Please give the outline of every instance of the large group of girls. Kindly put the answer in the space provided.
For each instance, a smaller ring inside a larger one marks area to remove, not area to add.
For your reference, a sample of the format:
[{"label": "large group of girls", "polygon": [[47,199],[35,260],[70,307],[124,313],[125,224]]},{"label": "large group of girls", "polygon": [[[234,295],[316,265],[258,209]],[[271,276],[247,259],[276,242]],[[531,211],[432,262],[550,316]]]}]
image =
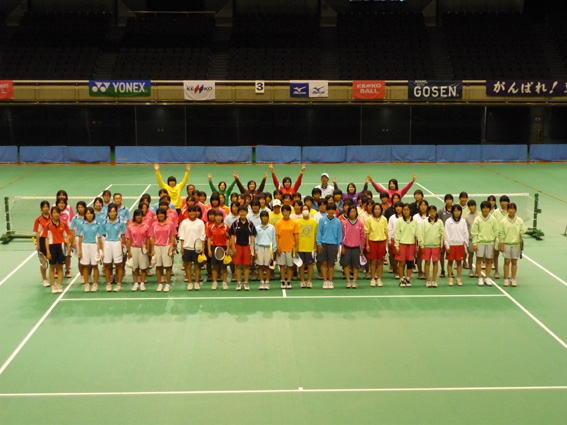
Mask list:
[{"label": "large group of girls", "polygon": [[[462,285],[462,268],[469,269],[469,276],[478,278],[478,285],[492,285],[491,272],[494,267],[494,279],[500,279],[498,261],[500,254],[504,257],[504,286],[516,286],[517,261],[523,249],[524,222],[517,215],[517,206],[505,195],[497,199],[493,195],[484,200],[468,199],[467,192],[461,192],[457,203],[451,194],[446,194],[442,208],[429,204],[421,190],[415,190],[413,202],[404,203],[403,199],[416,180],[416,176],[401,190],[396,179],[390,179],[387,189],[378,184],[368,174],[361,192],[350,182],[343,193],[334,177],[331,186],[328,173],[321,174],[321,183],[304,196],[300,192],[305,165],[294,184],[289,176],[279,181],[271,164],[270,169],[275,189],[272,193],[265,191],[267,172],[259,185],[252,179],[244,186],[235,172],[231,184],[222,181],[215,185],[209,173],[210,196],[189,184],[190,164],[180,184],[173,175],[164,183],[158,164],[154,164],[159,187],[159,201],[153,205],[150,194],[142,195],[133,213],[122,204],[122,194],[105,191],[89,205],[80,200],[73,209],[64,190],[58,192],[53,206],[46,200],[41,202],[41,213],[35,222],[37,249],[49,259],[49,270],[41,268],[43,286],[50,287],[53,293],[62,293],[63,277],[70,278],[71,256],[77,256],[81,280],[85,292],[98,292],[100,264],[103,269],[107,292],[122,290],[125,266],[132,270],[133,280],[132,291],[145,291],[148,277],[154,268],[157,279],[154,291],[170,292],[173,263],[179,253],[188,290],[199,290],[204,281],[212,282],[210,288],[216,291],[220,279],[223,290],[229,290],[229,270],[236,290],[250,290],[250,280],[258,280],[260,290],[269,290],[278,265],[281,289],[292,289],[292,281],[298,280],[301,288],[313,288],[315,269],[324,289],[334,289],[335,263],[340,263],[347,288],[357,288],[360,275],[370,281],[370,287],[383,287],[385,265],[401,287],[411,287],[413,272],[430,288],[437,288],[437,278],[448,278],[448,285]],[[370,183],[378,195],[369,190]]]}]

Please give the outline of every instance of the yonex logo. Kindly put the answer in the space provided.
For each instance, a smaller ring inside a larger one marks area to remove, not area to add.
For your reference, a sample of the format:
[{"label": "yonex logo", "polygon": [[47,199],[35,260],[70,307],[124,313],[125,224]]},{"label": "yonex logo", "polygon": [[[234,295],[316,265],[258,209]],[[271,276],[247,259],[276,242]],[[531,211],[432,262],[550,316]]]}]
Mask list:
[{"label": "yonex logo", "polygon": [[94,92],[98,92],[100,91],[102,93],[106,92],[109,86],[110,86],[110,82],[95,82],[95,86],[92,87],[92,91]]}]

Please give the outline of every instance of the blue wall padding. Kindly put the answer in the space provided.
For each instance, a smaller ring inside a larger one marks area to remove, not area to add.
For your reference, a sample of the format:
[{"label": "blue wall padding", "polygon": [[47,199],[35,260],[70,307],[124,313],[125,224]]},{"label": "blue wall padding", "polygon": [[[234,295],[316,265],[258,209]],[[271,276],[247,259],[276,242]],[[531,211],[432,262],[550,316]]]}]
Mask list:
[{"label": "blue wall padding", "polygon": [[64,163],[66,154],[66,146],[22,146],[20,149],[20,157],[21,163]]},{"label": "blue wall padding", "polygon": [[481,145],[438,145],[436,149],[436,161],[441,163],[448,162],[481,162],[481,154],[482,152]]},{"label": "blue wall padding", "polygon": [[0,163],[18,163],[18,147],[16,146],[0,146]]},{"label": "blue wall padding", "polygon": [[109,146],[67,146],[66,148],[65,163],[111,163],[111,150]]},{"label": "blue wall padding", "polygon": [[363,146],[347,146],[346,155],[346,163],[384,163],[391,162],[391,155],[392,147],[388,145],[367,145]]},{"label": "blue wall padding", "polygon": [[301,146],[268,146],[258,145],[256,148],[256,162],[261,163],[301,163]]},{"label": "blue wall padding", "polygon": [[436,146],[432,145],[392,145],[392,162],[436,162]]},{"label": "blue wall padding", "polygon": [[159,163],[205,163],[206,159],[206,148],[203,146],[160,146],[160,154]]},{"label": "blue wall padding", "polygon": [[482,145],[482,162],[523,162],[527,161],[528,153],[528,149],[527,145]]},{"label": "blue wall padding", "polygon": [[252,147],[248,146],[215,146],[213,147],[206,147],[206,163],[252,163]]},{"label": "blue wall padding", "polygon": [[116,163],[159,163],[160,157],[160,148],[156,146],[146,146],[142,147],[136,146],[116,146],[115,153],[115,159]]},{"label": "blue wall padding", "polygon": [[346,156],[347,146],[327,146],[319,147],[310,146],[306,147],[303,147],[303,163],[342,163],[346,161]]},{"label": "blue wall padding", "polygon": [[530,161],[567,161],[567,144],[546,144],[542,145],[530,145]]}]

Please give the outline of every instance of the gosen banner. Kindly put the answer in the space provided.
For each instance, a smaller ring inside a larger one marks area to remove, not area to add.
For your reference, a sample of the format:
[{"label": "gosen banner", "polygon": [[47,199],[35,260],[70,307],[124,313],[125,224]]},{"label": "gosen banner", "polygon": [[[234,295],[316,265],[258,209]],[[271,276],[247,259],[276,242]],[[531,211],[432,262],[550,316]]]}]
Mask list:
[{"label": "gosen banner", "polygon": [[11,80],[0,80],[0,99],[13,99],[13,81]]},{"label": "gosen banner", "polygon": [[89,83],[89,92],[90,96],[122,97],[144,97],[151,96],[151,80],[91,80]]},{"label": "gosen banner", "polygon": [[381,80],[358,80],[353,82],[353,97],[356,99],[363,99],[367,100],[374,99],[385,99],[385,81]]},{"label": "gosen banner", "polygon": [[416,80],[410,80],[408,83],[408,98],[411,99],[432,101],[436,100],[457,99],[462,99],[462,81],[450,81]]},{"label": "gosen banner", "polygon": [[215,89],[216,85],[215,81],[184,81],[184,96],[185,100],[198,101],[214,100],[216,97]]}]

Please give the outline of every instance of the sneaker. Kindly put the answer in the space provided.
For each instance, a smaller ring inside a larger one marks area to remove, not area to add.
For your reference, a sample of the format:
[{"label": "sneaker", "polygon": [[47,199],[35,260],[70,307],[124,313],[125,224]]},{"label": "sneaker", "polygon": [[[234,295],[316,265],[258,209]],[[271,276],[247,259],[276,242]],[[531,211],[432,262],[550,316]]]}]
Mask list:
[{"label": "sneaker", "polygon": [[85,284],[85,280],[83,275],[81,275],[80,282],[81,284]]},{"label": "sneaker", "polygon": [[406,287],[412,287],[412,284],[410,279],[408,278],[406,278]]},{"label": "sneaker", "polygon": [[421,271],[418,275],[418,279],[421,280],[425,280],[426,278],[425,274],[422,272]]},{"label": "sneaker", "polygon": [[306,283],[305,281],[301,281],[300,287],[303,289],[306,288]]},{"label": "sneaker", "polygon": [[200,290],[200,286],[199,282],[195,282],[194,286],[195,290],[195,291],[199,291]]},{"label": "sneaker", "polygon": [[264,289],[264,290],[268,290],[270,289],[270,285],[269,282],[265,282]]},{"label": "sneaker", "polygon": [[351,286],[353,289],[357,289],[358,288],[356,280],[355,282],[352,282]]},{"label": "sneaker", "polygon": [[282,280],[281,283],[281,289],[286,289],[286,286],[285,281]]},{"label": "sneaker", "polygon": [[446,274],[444,270],[442,270],[440,276],[438,277],[442,278],[445,278],[446,276]]},{"label": "sneaker", "polygon": [[306,285],[306,286],[308,289],[312,289],[313,285],[311,281],[308,281]]},{"label": "sneaker", "polygon": [[332,281],[329,281],[328,284],[328,289],[334,289],[334,285]]},{"label": "sneaker", "polygon": [[457,279],[457,286],[463,286],[462,280],[461,279]]},{"label": "sneaker", "polygon": [[379,287],[383,287],[383,283],[380,278],[379,280],[378,278],[377,285]]},{"label": "sneaker", "polygon": [[164,292],[170,292],[170,284],[166,284],[164,288]]},{"label": "sneaker", "polygon": [[474,271],[471,269],[469,272],[469,277],[475,277]]},{"label": "sneaker", "polygon": [[449,277],[448,282],[448,286],[453,286],[453,278],[451,277]]},{"label": "sneaker", "polygon": [[185,275],[184,280],[184,282],[188,282],[188,279]]},{"label": "sneaker", "polygon": [[401,278],[399,284],[400,287],[405,287],[406,285],[405,278]]},{"label": "sneaker", "polygon": [[389,273],[393,273],[394,271],[392,267],[389,267],[388,272]]},{"label": "sneaker", "polygon": [[517,287],[517,283],[515,279],[512,279],[511,284],[512,287]]},{"label": "sneaker", "polygon": [[136,292],[137,291],[139,287],[139,283],[136,282],[136,284],[135,282],[132,288],[132,292]]},{"label": "sneaker", "polygon": [[114,292],[120,292],[122,290],[122,286],[121,284],[117,284],[114,289]]},{"label": "sneaker", "polygon": [[93,283],[91,287],[90,293],[91,291],[91,293],[99,291],[98,290],[98,283]]},{"label": "sneaker", "polygon": [[157,288],[157,292],[162,292],[163,290],[163,284],[161,283],[159,283]]},{"label": "sneaker", "polygon": [[228,287],[228,283],[225,281],[224,280],[222,284],[222,288],[223,290],[227,290],[229,289]]},{"label": "sneaker", "polygon": [[193,289],[193,283],[188,283],[187,287],[187,291],[192,291]]},{"label": "sneaker", "polygon": [[260,281],[259,290],[264,290],[264,281]]},{"label": "sneaker", "polygon": [[58,285],[56,284],[52,286],[52,288],[51,292],[54,294],[58,293]]},{"label": "sneaker", "polygon": [[498,271],[497,270],[494,274],[494,278],[496,279],[500,279],[500,276]]},{"label": "sneaker", "polygon": [[434,282],[431,282],[431,284],[433,288],[437,288],[438,286],[436,281],[432,281]]},{"label": "sneaker", "polygon": [[42,286],[44,287],[48,287],[51,286],[49,281],[46,279],[45,278],[42,282]]},{"label": "sneaker", "polygon": [[346,288],[349,289],[352,287],[351,282],[347,282],[346,284]]},{"label": "sneaker", "polygon": [[231,283],[237,282],[237,280],[235,276],[232,276],[231,279]]},{"label": "sneaker", "polygon": [[327,283],[326,279],[323,283],[322,289],[328,289]]},{"label": "sneaker", "polygon": [[141,284],[140,282],[140,289],[143,293],[144,292],[146,291],[145,284],[143,281]]},{"label": "sneaker", "polygon": [[292,289],[292,285],[291,281],[287,281],[286,288],[287,289]]},{"label": "sneaker", "polygon": [[486,280],[485,278],[485,285],[490,286],[492,286],[492,282],[487,278]]},{"label": "sneaker", "polygon": [[376,287],[376,281],[373,277],[371,280],[370,286],[372,287]]},{"label": "sneaker", "polygon": [[71,278],[72,276],[70,270],[67,270],[65,273],[65,278]]},{"label": "sneaker", "polygon": [[242,283],[240,282],[238,282],[236,286],[236,291],[241,291],[242,289]]},{"label": "sneaker", "polygon": [[395,273],[394,275],[394,279],[399,279],[400,278],[398,273]]},{"label": "sneaker", "polygon": [[57,292],[59,293],[63,293],[63,289],[62,285],[57,285]]},{"label": "sneaker", "polygon": [[478,286],[484,286],[484,281],[482,277],[478,279]]},{"label": "sneaker", "polygon": [[112,291],[112,287],[110,283],[107,283],[106,286],[106,292],[110,292]]},{"label": "sneaker", "polygon": [[213,282],[212,286],[211,287],[212,290],[216,290],[218,286],[218,283],[217,282]]},{"label": "sneaker", "polygon": [[245,291],[249,291],[250,289],[249,284],[250,283],[246,282],[244,284],[244,289]]},{"label": "sneaker", "polygon": [[430,281],[426,281],[426,285],[425,283],[426,288],[430,288],[431,287],[431,283]]},{"label": "sneaker", "polygon": [[508,287],[510,284],[509,279],[507,278],[505,278],[503,286],[506,287]]},{"label": "sneaker", "polygon": [[369,272],[366,272],[365,275],[365,279],[371,279],[371,276]]},{"label": "sneaker", "polygon": [[161,281],[161,283],[166,283],[166,276],[162,276]]},{"label": "sneaker", "polygon": [[323,276],[320,274],[318,274],[317,277],[318,280],[323,280]]}]

